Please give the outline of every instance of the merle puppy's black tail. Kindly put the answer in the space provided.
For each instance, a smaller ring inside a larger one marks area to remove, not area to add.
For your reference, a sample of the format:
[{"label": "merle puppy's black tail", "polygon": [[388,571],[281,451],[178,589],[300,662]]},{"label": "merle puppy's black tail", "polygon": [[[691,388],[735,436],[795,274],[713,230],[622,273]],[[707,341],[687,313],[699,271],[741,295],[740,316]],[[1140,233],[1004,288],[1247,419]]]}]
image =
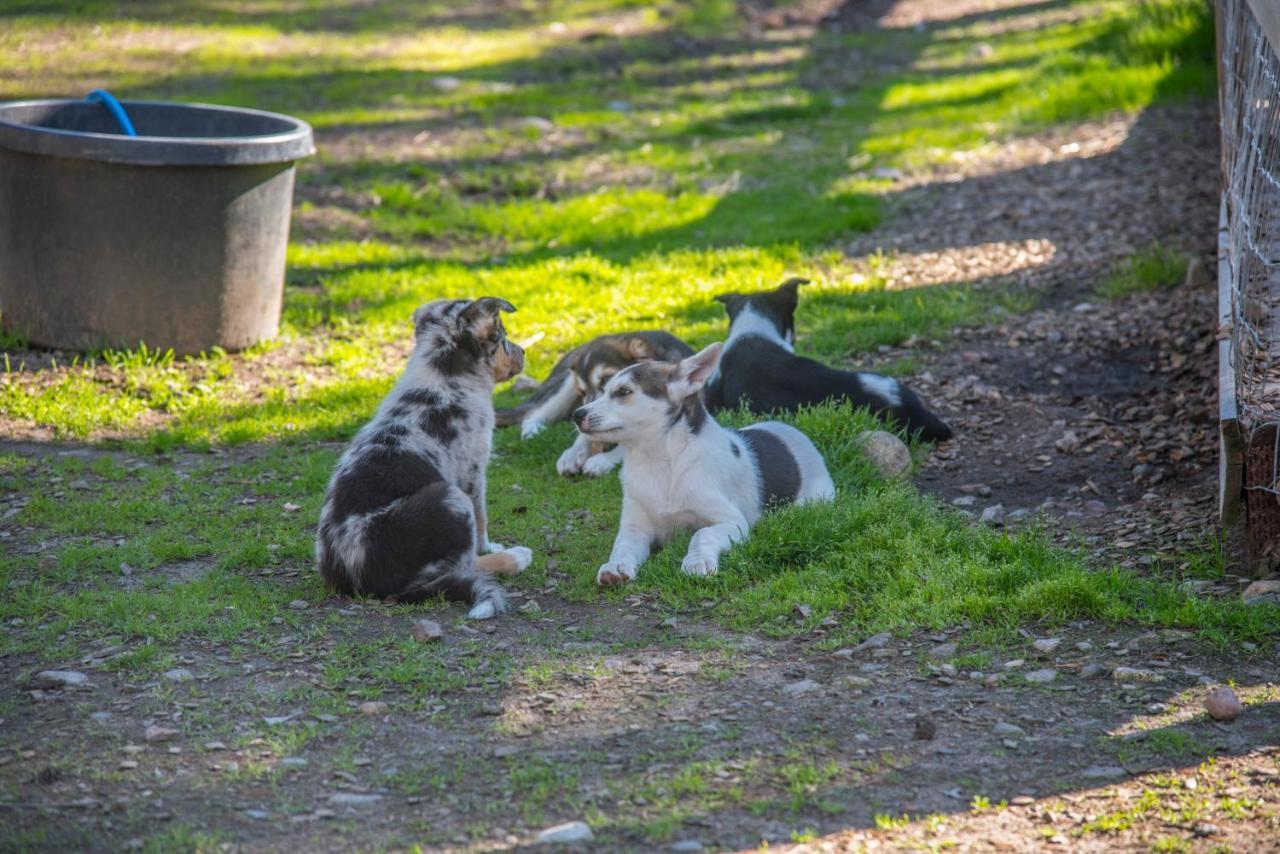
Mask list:
[{"label": "merle puppy's black tail", "polygon": [[949,425],[935,414],[928,410],[918,396],[909,388],[904,385],[898,384],[900,403],[890,411],[893,416],[906,431],[922,440],[936,443],[946,441],[953,437],[953,432]]}]

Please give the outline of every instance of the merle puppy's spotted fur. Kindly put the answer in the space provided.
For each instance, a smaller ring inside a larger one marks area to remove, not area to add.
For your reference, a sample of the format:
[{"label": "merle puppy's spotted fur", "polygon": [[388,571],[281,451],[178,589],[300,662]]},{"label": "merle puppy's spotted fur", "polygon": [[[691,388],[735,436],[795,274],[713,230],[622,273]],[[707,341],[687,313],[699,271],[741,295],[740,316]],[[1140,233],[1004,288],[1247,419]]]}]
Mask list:
[{"label": "merle puppy's spotted fur", "polygon": [[330,483],[318,530],[316,564],[329,585],[346,594],[367,594],[411,603],[438,594],[473,605],[469,616],[482,620],[504,610],[506,599],[491,573],[514,574],[529,565],[529,549],[495,547],[487,539],[486,472],[494,424],[493,386],[523,370],[523,350],[506,338],[499,312],[516,310],[505,300],[489,297],[474,300],[439,300],[422,306],[414,312],[415,347],[405,371],[372,420],[361,429],[341,459]]}]

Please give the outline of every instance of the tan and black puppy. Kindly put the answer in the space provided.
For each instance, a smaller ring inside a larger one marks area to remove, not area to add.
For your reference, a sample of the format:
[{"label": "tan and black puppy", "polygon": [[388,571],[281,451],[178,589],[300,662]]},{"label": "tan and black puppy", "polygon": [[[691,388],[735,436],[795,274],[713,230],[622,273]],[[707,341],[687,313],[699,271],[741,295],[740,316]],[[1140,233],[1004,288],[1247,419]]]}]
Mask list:
[{"label": "tan and black puppy", "polygon": [[[521,423],[523,439],[535,435],[548,424],[565,419],[578,407],[595,399],[609,379],[627,367],[644,361],[676,362],[693,354],[692,348],[674,336],[661,330],[646,330],[600,336],[573,349],[557,362],[548,378],[528,400],[510,409],[496,410],[498,426]],[[591,442],[580,436],[557,460],[557,470],[561,475],[582,474],[600,476],[613,469],[621,460],[621,453],[609,453],[607,445]]]},{"label": "tan and black puppy", "polygon": [[552,423],[563,420],[587,399],[593,399],[609,378],[630,365],[649,360],[676,362],[692,354],[692,349],[673,335],[659,330],[646,330],[599,336],[571,350],[558,360],[549,376],[528,399],[513,408],[495,410],[497,426],[521,424],[522,439],[536,434]]},{"label": "tan and black puppy", "polygon": [[412,603],[438,594],[473,605],[468,616],[482,620],[505,610],[505,596],[491,574],[515,574],[528,566],[532,555],[526,547],[503,548],[488,541],[486,502],[486,473],[494,424],[492,396],[496,383],[509,379],[523,370],[523,350],[506,338],[500,312],[516,311],[508,301],[487,297],[476,300],[437,300],[414,311],[415,347],[402,377],[341,458],[330,483],[319,523],[316,551],[318,570],[332,587],[345,594],[365,594]]}]

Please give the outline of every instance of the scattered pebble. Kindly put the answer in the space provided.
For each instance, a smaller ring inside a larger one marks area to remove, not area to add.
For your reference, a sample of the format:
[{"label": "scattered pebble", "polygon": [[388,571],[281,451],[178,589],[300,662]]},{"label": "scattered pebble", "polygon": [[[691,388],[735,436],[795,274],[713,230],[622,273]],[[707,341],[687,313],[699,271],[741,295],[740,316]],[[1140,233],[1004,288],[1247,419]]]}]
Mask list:
[{"label": "scattered pebble", "polygon": [[1005,722],[998,722],[993,728],[993,733],[999,736],[1014,736],[1021,737],[1026,735],[1025,730],[1021,727],[1011,723]]},{"label": "scattered pebble", "polygon": [[861,435],[861,447],[863,452],[873,464],[882,477],[889,479],[900,477],[911,472],[912,464],[910,452],[905,443],[896,436],[885,431],[868,431]]},{"label": "scattered pebble", "polygon": [[555,124],[550,120],[543,117],[535,116],[530,116],[521,119],[520,124],[524,127],[533,129],[542,132],[549,132],[555,129]]},{"label": "scattered pebble", "polygon": [[1163,676],[1151,670],[1124,666],[1114,668],[1111,674],[1113,681],[1127,683],[1141,682],[1146,683],[1157,683],[1163,681]]},{"label": "scattered pebble", "polygon": [[1083,666],[1080,671],[1081,677],[1089,679],[1102,677],[1110,674],[1110,669],[1104,665],[1096,663],[1090,663]]},{"label": "scattered pebble", "polygon": [[47,670],[39,672],[36,676],[36,681],[46,687],[74,687],[85,686],[89,684],[86,674],[76,671]]},{"label": "scattered pebble", "polygon": [[382,795],[374,793],[337,792],[330,795],[329,800],[331,804],[346,806],[366,806],[374,804],[378,802],[382,799]]},{"label": "scattered pebble", "polygon": [[144,733],[144,738],[146,742],[153,743],[169,741],[181,735],[178,730],[164,727],[157,725],[152,725],[147,727]]},{"label": "scattered pebble", "polygon": [[928,657],[941,659],[954,657],[957,653],[957,644],[953,642],[939,643],[928,651]]},{"label": "scattered pebble", "polygon": [[1084,777],[1092,779],[1109,779],[1127,777],[1127,772],[1123,768],[1116,766],[1092,766],[1085,769],[1081,772]]},{"label": "scattered pebble", "polygon": [[280,767],[289,768],[305,768],[308,764],[308,760],[301,757],[284,757],[278,763]]},{"label": "scattered pebble", "polygon": [[296,610],[305,610],[310,607],[310,603],[305,600],[297,599],[289,602],[287,606],[289,609]]},{"label": "scattered pebble", "polygon": [[887,645],[893,636],[889,633],[880,633],[867,638],[854,648],[859,651],[881,648]]},{"label": "scattered pebble", "polygon": [[675,852],[695,852],[702,851],[704,847],[700,841],[691,839],[677,841],[670,846],[668,850]]},{"label": "scattered pebble", "polygon": [[415,639],[421,642],[433,642],[441,640],[443,636],[443,630],[439,623],[428,619],[423,619],[415,622],[412,628],[412,633]]},{"label": "scattered pebble", "polygon": [[574,821],[547,828],[540,832],[534,840],[535,844],[569,843],[589,841],[593,839],[593,833],[591,829],[584,821]]},{"label": "scattered pebble", "polygon": [[1211,717],[1220,721],[1232,721],[1244,711],[1244,707],[1232,689],[1223,685],[1210,692],[1204,702],[1206,710]]},{"label": "scattered pebble", "polygon": [[1006,662],[1002,665],[1004,669],[1011,670],[1020,668],[1026,664],[1025,659],[1014,659]]},{"label": "scattered pebble", "polygon": [[1042,653],[1049,654],[1053,652],[1059,647],[1062,642],[1060,638],[1041,638],[1033,642],[1033,648]]},{"label": "scattered pebble", "polygon": [[783,693],[793,697],[804,695],[821,689],[821,685],[813,680],[805,679],[784,685],[782,689]]},{"label": "scattered pebble", "polygon": [[194,674],[189,669],[183,668],[176,668],[163,672],[164,678],[174,682],[184,682],[194,680]]},{"label": "scattered pebble", "polygon": [[1257,580],[1248,585],[1242,595],[1243,602],[1248,605],[1271,603],[1280,603],[1280,579]]},{"label": "scattered pebble", "polygon": [[1050,668],[1046,668],[1028,672],[1025,676],[1026,681],[1037,684],[1045,684],[1055,681],[1057,677],[1057,670]]},{"label": "scattered pebble", "polygon": [[360,713],[366,715],[379,715],[385,713],[388,709],[388,704],[381,701],[367,701],[360,704],[359,709]]},{"label": "scattered pebble", "polygon": [[1076,650],[1083,652],[1087,652],[1093,649],[1093,645],[1090,641],[1087,640],[1078,642],[1074,645]]},{"label": "scattered pebble", "polygon": [[985,524],[995,527],[1003,526],[1006,520],[1006,516],[1005,509],[1002,504],[995,504],[984,509],[981,515],[981,521]]}]

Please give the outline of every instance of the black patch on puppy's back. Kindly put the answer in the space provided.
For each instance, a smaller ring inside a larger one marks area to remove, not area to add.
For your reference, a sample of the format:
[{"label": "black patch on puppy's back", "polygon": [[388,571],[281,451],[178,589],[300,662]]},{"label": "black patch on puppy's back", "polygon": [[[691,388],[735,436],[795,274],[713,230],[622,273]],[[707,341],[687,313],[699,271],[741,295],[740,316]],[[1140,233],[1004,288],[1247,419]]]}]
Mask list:
[{"label": "black patch on puppy's back", "polygon": [[754,461],[760,478],[761,507],[766,508],[793,502],[798,496],[801,484],[799,466],[790,450],[782,439],[766,429],[745,428],[737,433],[746,443]]}]

